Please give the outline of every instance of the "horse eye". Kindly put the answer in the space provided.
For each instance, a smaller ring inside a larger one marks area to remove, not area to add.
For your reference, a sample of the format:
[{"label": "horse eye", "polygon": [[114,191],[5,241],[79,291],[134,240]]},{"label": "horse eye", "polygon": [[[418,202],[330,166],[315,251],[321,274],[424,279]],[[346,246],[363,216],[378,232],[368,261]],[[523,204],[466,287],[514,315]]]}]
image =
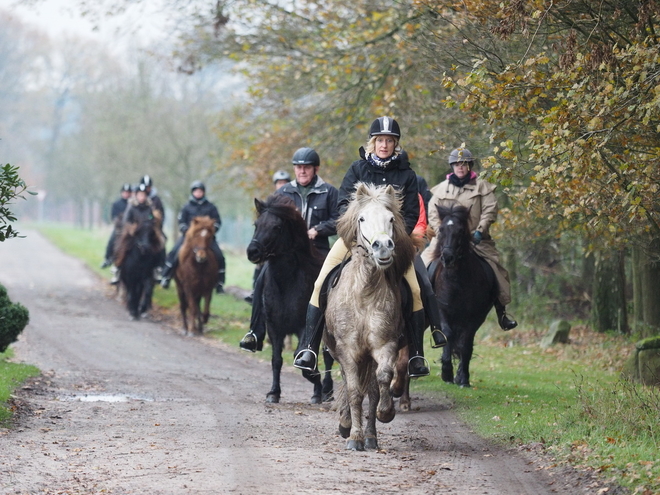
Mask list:
[{"label": "horse eye", "polygon": [[394,218],[390,218],[390,223],[394,223]]},{"label": "horse eye", "polygon": [[365,221],[364,217],[359,217],[358,221],[360,222],[364,222]]}]

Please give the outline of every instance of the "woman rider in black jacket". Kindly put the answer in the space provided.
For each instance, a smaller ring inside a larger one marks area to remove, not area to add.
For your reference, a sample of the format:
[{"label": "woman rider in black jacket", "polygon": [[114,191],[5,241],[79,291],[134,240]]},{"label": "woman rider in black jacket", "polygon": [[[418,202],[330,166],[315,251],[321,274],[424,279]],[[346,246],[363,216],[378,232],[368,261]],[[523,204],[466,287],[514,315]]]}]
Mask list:
[{"label": "woman rider in black jacket", "polygon": [[[351,165],[342,182],[339,192],[339,209],[341,214],[345,211],[358,182],[370,183],[378,186],[393,185],[402,196],[402,212],[408,234],[414,229],[420,215],[417,180],[415,172],[411,169],[408,161],[401,159],[399,140],[401,135],[399,125],[394,119],[387,117],[380,117],[372,123],[366,148],[360,148],[360,158]],[[335,243],[327,257],[315,284],[314,291],[308,307],[305,331],[302,336],[294,366],[303,370],[312,371],[316,370],[318,350],[322,336],[322,312],[320,308],[319,297],[324,281],[332,269],[342,262],[349,249],[340,237]],[[412,263],[405,276],[412,292],[413,300],[413,311],[412,322],[406,326],[412,351],[408,369],[410,377],[429,375],[429,371],[423,352],[423,333],[425,329],[425,319],[420,288]],[[434,297],[427,297],[427,310],[431,323],[435,347],[446,345],[446,339],[440,330],[440,314]]]}]

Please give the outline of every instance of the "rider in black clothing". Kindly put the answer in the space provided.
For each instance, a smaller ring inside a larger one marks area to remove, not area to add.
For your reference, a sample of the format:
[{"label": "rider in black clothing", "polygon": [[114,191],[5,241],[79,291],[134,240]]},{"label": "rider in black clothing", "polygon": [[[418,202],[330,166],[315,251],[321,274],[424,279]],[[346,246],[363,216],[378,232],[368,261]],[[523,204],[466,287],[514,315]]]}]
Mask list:
[{"label": "rider in black clothing", "polygon": [[111,211],[111,221],[114,225],[114,227],[106,247],[104,261],[101,266],[101,268],[106,268],[111,265],[114,257],[114,246],[116,237],[122,225],[121,221],[129,200],[132,194],[132,186],[126,182],[120,190],[121,197],[112,204]]},{"label": "rider in black clothing", "polygon": [[147,174],[142,177],[140,181],[141,184],[145,184],[147,191],[148,196],[153,206],[153,208],[161,212],[163,224],[164,225],[165,214],[164,207],[162,201],[158,195],[156,190],[153,186],[153,181],[151,177]]},{"label": "rider in black clothing", "polygon": [[[200,181],[194,181],[191,185],[191,196],[188,203],[184,206],[178,216],[179,228],[181,235],[168,255],[162,275],[161,286],[166,289],[168,288],[172,277],[178,263],[178,252],[182,245],[187,231],[194,217],[208,216],[215,221],[216,233],[219,232],[221,225],[221,219],[216,206],[206,199],[205,192],[205,185]],[[224,292],[223,288],[225,281],[225,258],[214,236],[214,238],[211,244],[211,248],[218,262],[218,282],[216,288],[216,292],[220,294]]]},{"label": "rider in black clothing", "polygon": [[[338,190],[333,186],[327,183],[317,174],[320,163],[319,155],[314,149],[305,147],[297,150],[292,157],[296,179],[286,184],[275,192],[291,198],[305,221],[308,229],[308,236],[312,241],[317,250],[325,257],[330,249],[328,237],[336,234],[336,222],[339,216],[339,211],[337,206],[338,196]],[[268,261],[263,266],[255,282],[252,302],[253,306],[249,332],[244,336],[239,345],[244,350],[253,352],[262,350],[263,344],[266,334],[266,330],[262,312],[263,277],[268,267]]]}]

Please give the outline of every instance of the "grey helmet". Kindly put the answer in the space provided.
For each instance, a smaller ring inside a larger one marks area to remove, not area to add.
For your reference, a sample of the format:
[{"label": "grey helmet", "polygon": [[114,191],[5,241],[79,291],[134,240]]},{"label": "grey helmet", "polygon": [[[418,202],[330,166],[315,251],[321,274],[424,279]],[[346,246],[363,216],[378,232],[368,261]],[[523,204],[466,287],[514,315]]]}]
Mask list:
[{"label": "grey helmet", "polygon": [[370,138],[376,135],[391,135],[399,138],[401,137],[401,133],[399,125],[396,120],[390,117],[384,116],[385,117],[380,117],[373,121],[370,127],[369,138]]},{"label": "grey helmet", "polygon": [[273,175],[272,180],[274,184],[281,180],[290,181],[291,177],[289,173],[283,170],[277,170]]},{"label": "grey helmet", "polygon": [[459,148],[453,150],[450,154],[448,160],[449,164],[451,165],[458,162],[467,162],[472,164],[474,160],[473,156],[470,151],[466,148]]},{"label": "grey helmet", "polygon": [[313,148],[303,147],[305,148],[300,148],[293,154],[292,161],[293,165],[307,165],[320,166],[320,159],[318,154]]},{"label": "grey helmet", "polygon": [[202,181],[198,180],[196,180],[192,182],[190,188],[191,193],[196,189],[200,189],[204,191],[205,193],[205,185]]}]

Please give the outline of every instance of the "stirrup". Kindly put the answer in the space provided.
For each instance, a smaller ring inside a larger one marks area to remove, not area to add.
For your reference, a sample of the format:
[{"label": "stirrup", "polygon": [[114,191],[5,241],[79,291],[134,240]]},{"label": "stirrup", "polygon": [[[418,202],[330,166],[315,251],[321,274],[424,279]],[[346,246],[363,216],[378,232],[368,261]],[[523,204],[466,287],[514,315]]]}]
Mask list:
[{"label": "stirrup", "polygon": [[311,352],[314,357],[314,361],[315,365],[318,363],[318,355],[310,348],[305,348],[300,351],[295,355],[293,365],[294,367],[302,370],[306,370],[312,372],[316,371],[316,366],[312,368],[304,366],[296,365],[296,362],[299,358],[303,352]]},{"label": "stirrup", "polygon": [[[243,338],[239,343],[239,347],[243,350],[247,352],[250,352],[255,353],[258,346],[258,340],[255,333],[251,330],[250,330]],[[250,336],[254,339],[253,343],[255,348],[253,349],[248,348],[244,347],[244,344],[252,344],[252,341],[248,342],[244,341]]]},{"label": "stirrup", "polygon": [[[430,368],[428,360],[423,356],[415,355],[409,359],[407,367],[408,376],[412,378],[417,377],[428,376],[430,373]],[[411,363],[413,359],[422,359],[426,368],[429,371],[425,374],[411,374],[410,371],[410,363]]]},{"label": "stirrup", "polygon": [[[431,335],[432,339],[431,347],[434,348],[441,348],[447,345],[448,341],[447,336],[438,328],[433,328],[432,326]],[[436,344],[433,334],[437,332],[440,333],[440,334],[444,340],[444,343],[440,344]]]}]

